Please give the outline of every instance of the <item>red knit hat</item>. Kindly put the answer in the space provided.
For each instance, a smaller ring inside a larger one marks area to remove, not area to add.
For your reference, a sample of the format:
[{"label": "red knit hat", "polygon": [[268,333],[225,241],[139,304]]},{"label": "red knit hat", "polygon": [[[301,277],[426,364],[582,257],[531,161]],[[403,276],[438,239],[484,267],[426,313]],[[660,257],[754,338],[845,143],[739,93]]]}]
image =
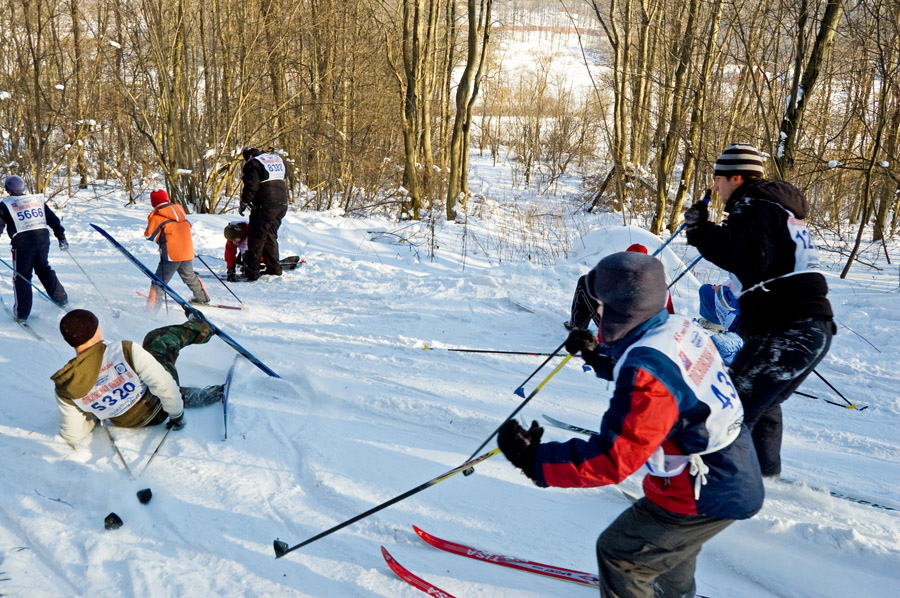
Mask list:
[{"label": "red knit hat", "polygon": [[636,243],[629,246],[626,250],[628,252],[634,252],[646,254],[649,253],[647,249],[643,244]]},{"label": "red knit hat", "polygon": [[165,190],[160,189],[150,192],[150,197],[151,205],[155,208],[162,204],[169,202],[168,194]]}]

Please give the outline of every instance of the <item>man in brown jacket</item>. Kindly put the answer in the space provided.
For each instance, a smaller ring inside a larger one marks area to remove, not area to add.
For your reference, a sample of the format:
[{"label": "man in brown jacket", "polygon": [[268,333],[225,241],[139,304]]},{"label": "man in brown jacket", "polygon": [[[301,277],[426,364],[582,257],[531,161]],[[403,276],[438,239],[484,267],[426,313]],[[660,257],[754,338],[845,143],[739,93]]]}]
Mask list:
[{"label": "man in brown jacket", "polygon": [[211,404],[222,399],[222,385],[203,388],[179,388],[175,363],[180,350],[188,345],[207,343],[214,330],[197,310],[186,310],[189,322],[153,330],[145,336],[142,346],[130,341],[105,342],[96,316],[88,310],[78,309],[67,313],[60,322],[60,330],[63,337],[75,350],[77,356],[51,377],[54,382],[58,408],[60,433],[65,440],[72,442],[85,438],[93,430],[96,420],[106,420],[119,427],[140,427],[157,425],[168,419],[167,427],[179,430],[184,427],[183,408]]}]

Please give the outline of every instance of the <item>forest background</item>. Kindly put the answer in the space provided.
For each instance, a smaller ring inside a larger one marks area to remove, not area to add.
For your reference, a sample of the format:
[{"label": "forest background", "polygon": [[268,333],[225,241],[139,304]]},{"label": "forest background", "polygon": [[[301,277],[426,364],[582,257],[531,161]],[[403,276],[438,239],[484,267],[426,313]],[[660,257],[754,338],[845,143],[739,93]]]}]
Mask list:
[{"label": "forest background", "polygon": [[[610,209],[656,233],[677,228],[683,210],[711,184],[711,166],[721,149],[733,140],[754,143],[770,156],[769,175],[794,182],[811,199],[810,223],[842,238],[849,269],[868,223],[874,242],[896,232],[900,215],[900,3],[890,0],[5,0],[0,6],[0,162],[6,171],[24,175],[35,191],[62,198],[99,180],[120,179],[132,202],[148,189],[163,185],[176,201],[199,213],[219,213],[236,207],[242,146],[274,147],[290,162],[292,201],[296,210],[341,210],[350,216],[384,212],[405,219],[456,220],[471,195],[467,177],[471,147],[512,160],[517,184],[553,194],[556,179],[566,173],[583,177],[583,192],[567,209]],[[591,85],[578,86],[553,69],[553,44],[578,47]],[[510,56],[503,44],[518,37],[532,53]]]}]

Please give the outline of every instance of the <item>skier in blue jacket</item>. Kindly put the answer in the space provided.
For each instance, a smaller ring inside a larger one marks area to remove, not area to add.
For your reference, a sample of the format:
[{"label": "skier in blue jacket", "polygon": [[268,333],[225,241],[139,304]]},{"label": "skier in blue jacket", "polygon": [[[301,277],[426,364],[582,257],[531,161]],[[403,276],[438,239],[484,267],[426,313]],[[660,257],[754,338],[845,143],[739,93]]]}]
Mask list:
[{"label": "skier in blue jacket", "polygon": [[597,437],[541,444],[543,429],[534,421],[528,431],[510,419],[498,431],[498,444],[505,456],[540,487],[590,487],[617,484],[645,465],[648,471],[643,484],[644,496],[611,523],[597,541],[601,595],[610,598],[694,597],[696,559],[704,543],[736,520],[752,517],[761,508],[764,494],[760,469],[748,429],[743,424],[743,408],[714,344],[698,325],[685,317],[666,313],[666,284],[663,266],[658,260],[642,254],[621,252],[606,257],[587,275],[586,288],[598,305],[603,344],[599,346],[590,330],[574,329],[565,346],[571,354],[580,353],[597,375],[616,384]]},{"label": "skier in blue jacket", "polygon": [[25,181],[20,176],[12,175],[5,179],[4,186],[9,196],[0,201],[0,234],[6,229],[11,240],[13,265],[16,273],[14,277],[14,290],[15,296],[14,315],[18,320],[26,321],[32,311],[32,290],[30,282],[33,274],[37,275],[48,295],[61,306],[68,304],[68,297],[54,270],[50,267],[48,259],[50,240],[48,228],[52,229],[62,251],[68,251],[68,245],[64,229],[55,213],[47,206],[42,194],[28,195]]}]

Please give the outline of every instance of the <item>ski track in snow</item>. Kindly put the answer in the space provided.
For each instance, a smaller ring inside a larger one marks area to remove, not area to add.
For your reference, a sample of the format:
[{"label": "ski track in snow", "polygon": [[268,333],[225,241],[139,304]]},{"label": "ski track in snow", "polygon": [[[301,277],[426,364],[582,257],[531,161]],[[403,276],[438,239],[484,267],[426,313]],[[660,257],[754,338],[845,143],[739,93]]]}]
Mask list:
[{"label": "ski track in snow", "polygon": [[[415,597],[419,592],[393,577],[379,554],[382,543],[414,573],[458,596],[593,596],[592,590],[443,554],[423,544],[411,530],[414,523],[439,536],[513,556],[596,573],[595,538],[630,503],[612,489],[538,489],[499,455],[478,466],[474,476],[458,475],[276,561],[271,545],[276,537],[293,545],[458,466],[522,400],[513,393],[545,357],[456,353],[450,347],[547,352],[561,344],[575,281],[603,256],[638,241],[654,249],[662,242],[642,229],[618,226],[612,216],[587,216],[568,256],[549,266],[487,257],[470,241],[462,268],[462,226],[438,226],[438,253],[432,262],[424,233],[417,237],[414,224],[337,217],[326,213],[290,213],[280,229],[281,254],[298,254],[308,263],[277,278],[230,286],[248,308],[243,311],[207,309],[208,317],[283,377],[275,380],[242,359],[237,366],[229,401],[229,438],[224,442],[221,405],[188,410],[185,430],[172,432],[141,479],[130,481],[101,431],[72,449],[57,434],[51,374],[73,354],[55,330],[62,312],[37,296],[31,323],[54,347],[35,341],[11,321],[0,322],[4,417],[0,424],[0,457],[4,466],[4,498],[0,508],[0,594],[7,596],[306,596]],[[791,479],[899,507],[900,457],[900,346],[894,340],[900,327],[896,265],[879,272],[855,265],[848,280],[828,277],[837,318],[879,348],[880,352],[842,326],[819,372],[866,412],[850,411],[797,395],[785,404],[784,474]],[[753,520],[738,522],[708,543],[698,561],[698,592],[717,597],[900,596],[900,514],[848,502],[807,487],[767,483],[767,504]],[[151,328],[184,320],[176,305],[153,316],[142,312],[149,281],[87,224],[99,223],[152,270],[159,257],[142,236],[149,204],[125,207],[120,190],[104,198],[80,196],[61,211],[73,252],[122,316],[115,320],[73,263],[53,248],[50,260],[75,305],[96,311],[107,339],[140,340]],[[595,430],[608,403],[610,387],[572,361],[520,413],[526,422],[546,414]],[[215,338],[205,345],[184,349],[177,365],[183,385],[221,384],[234,356],[231,348]],[[725,275],[703,262],[672,291],[677,312],[696,315],[696,290],[702,282],[723,282]],[[191,215],[197,253],[221,256],[226,215]],[[116,434],[127,460],[153,449],[157,431]],[[661,256],[671,281],[696,253],[679,237]],[[800,390],[842,403],[824,383],[812,376]],[[216,303],[236,302],[216,280],[204,282]],[[120,530],[104,531],[102,519],[113,510],[126,522]],[[490,238],[489,222],[470,217],[469,232]],[[530,394],[559,361],[556,357],[524,387]],[[418,247],[375,232],[403,229]],[[571,434],[548,426],[545,440],[566,440]],[[134,493],[149,486],[153,501],[141,506]],[[622,484],[629,491],[640,493],[639,474]],[[190,293],[176,276],[171,286],[184,297]],[[7,279],[0,287],[7,298],[12,290]]]}]

